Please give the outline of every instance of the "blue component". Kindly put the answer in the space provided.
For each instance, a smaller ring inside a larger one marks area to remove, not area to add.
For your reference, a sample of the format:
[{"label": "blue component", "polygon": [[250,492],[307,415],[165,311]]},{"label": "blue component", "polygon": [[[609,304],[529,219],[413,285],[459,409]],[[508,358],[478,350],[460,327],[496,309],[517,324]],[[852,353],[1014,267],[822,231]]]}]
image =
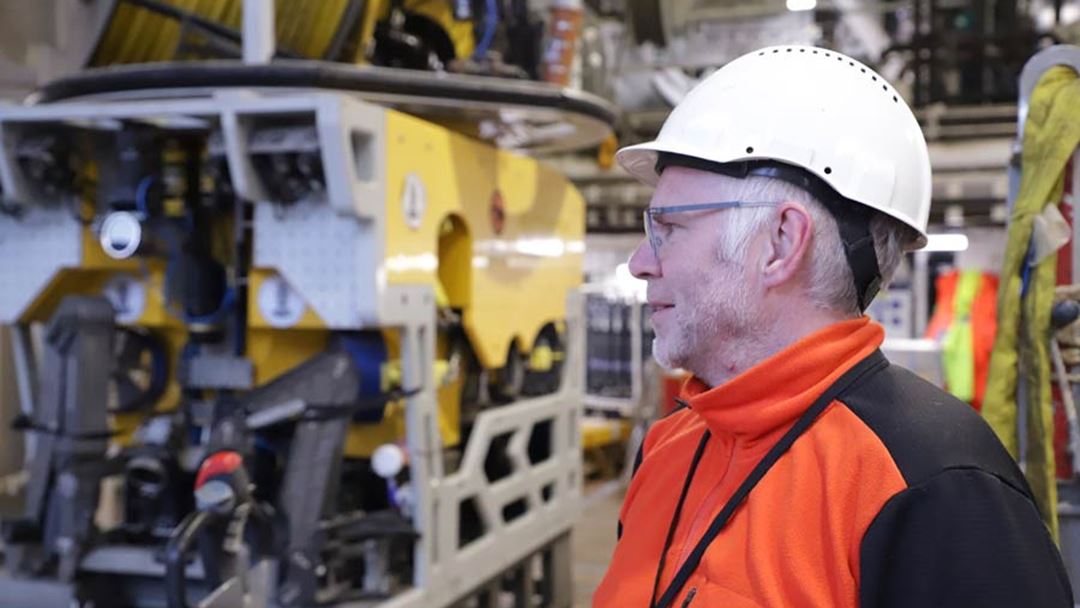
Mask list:
[{"label": "blue component", "polygon": [[187,431],[189,443],[197,446],[203,444],[203,440],[202,433],[203,427],[193,426],[193,425],[188,427]]},{"label": "blue component", "polygon": [[149,175],[141,179],[137,187],[135,197],[136,209],[141,215],[143,220],[149,217],[149,209],[146,199],[150,187],[156,180],[155,176]]},{"label": "blue component", "polygon": [[182,349],[180,356],[183,361],[188,361],[199,354],[201,349],[200,344],[188,341]]},{"label": "blue component", "polygon": [[255,435],[254,449],[276,454],[278,450],[271,442],[261,435]]},{"label": "blue component", "polygon": [[184,318],[186,323],[200,323],[211,324],[220,321],[232,309],[235,302],[235,290],[229,286],[224,293],[221,302],[216,310],[206,315],[189,315],[185,313]]},{"label": "blue component", "polygon": [[[381,332],[351,332],[340,335],[340,342],[353,361],[354,366],[360,377],[359,399],[376,397],[382,393],[381,384],[381,368],[388,358],[386,345]],[[354,416],[354,420],[368,422],[376,422],[381,421],[384,407],[379,409],[367,411],[361,410]]]},{"label": "blue component", "polygon": [[1032,272],[1035,264],[1034,259],[1034,240],[1032,236],[1022,267],[1021,272],[1022,283],[1021,286],[1021,298],[1026,296],[1032,276]]},{"label": "blue component", "polygon": [[[213,324],[218,322],[231,312],[236,302],[236,293],[233,287],[226,287],[217,309],[205,315],[191,315],[183,310],[173,312],[178,316],[187,324],[200,323]],[[182,246],[177,236],[169,231],[163,231],[162,234],[167,242],[169,251],[168,258],[166,264],[164,282],[166,286],[172,285],[176,265],[182,254]],[[172,313],[171,298],[166,301],[166,307]]]},{"label": "blue component", "polygon": [[473,59],[479,61],[483,59],[493,41],[498,23],[498,6],[496,0],[487,0],[485,12],[485,27],[480,41],[474,49]]},{"label": "blue component", "polygon": [[393,478],[386,478],[387,494],[390,505],[396,509],[400,509],[401,505],[398,499],[398,488],[396,483]]}]

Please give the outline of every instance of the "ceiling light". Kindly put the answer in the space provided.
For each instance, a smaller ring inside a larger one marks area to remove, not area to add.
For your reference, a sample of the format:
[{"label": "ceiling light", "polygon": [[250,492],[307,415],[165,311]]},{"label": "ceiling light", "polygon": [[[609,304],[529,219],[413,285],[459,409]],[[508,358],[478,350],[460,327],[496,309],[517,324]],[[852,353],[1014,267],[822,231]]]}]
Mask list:
[{"label": "ceiling light", "polygon": [[929,252],[958,252],[967,250],[969,246],[969,241],[967,236],[963,234],[951,233],[943,234],[929,234],[927,246],[922,250]]},{"label": "ceiling light", "polygon": [[786,0],[786,6],[789,11],[802,11],[813,10],[817,4],[816,0]]}]

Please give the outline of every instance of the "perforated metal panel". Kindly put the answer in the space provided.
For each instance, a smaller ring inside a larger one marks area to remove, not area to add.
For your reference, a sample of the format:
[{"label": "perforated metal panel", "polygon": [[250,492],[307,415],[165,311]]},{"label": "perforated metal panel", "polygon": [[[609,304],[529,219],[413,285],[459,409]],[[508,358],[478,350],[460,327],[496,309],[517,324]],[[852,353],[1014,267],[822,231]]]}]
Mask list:
[{"label": "perforated metal panel", "polygon": [[358,328],[376,321],[376,270],[379,265],[375,255],[372,222],[349,215],[342,215],[325,203],[307,202],[287,207],[259,204],[255,210],[255,266],[275,268],[329,327],[337,329]]},{"label": "perforated metal panel", "polygon": [[82,235],[80,226],[65,209],[29,208],[18,219],[5,215],[0,215],[0,323],[9,324],[15,322],[35,298],[64,266],[77,266],[81,260]]}]

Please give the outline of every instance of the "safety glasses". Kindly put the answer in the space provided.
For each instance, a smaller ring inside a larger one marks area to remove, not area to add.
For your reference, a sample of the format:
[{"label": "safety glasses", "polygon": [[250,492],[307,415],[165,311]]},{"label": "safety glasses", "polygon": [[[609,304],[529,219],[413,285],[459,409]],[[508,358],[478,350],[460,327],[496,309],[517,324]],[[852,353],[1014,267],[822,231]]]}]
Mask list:
[{"label": "safety glasses", "polygon": [[778,203],[772,202],[753,202],[727,201],[657,207],[647,208],[643,214],[643,221],[646,236],[658,261],[660,257],[660,248],[667,237],[669,228],[661,222],[656,222],[657,216],[694,211],[706,211],[738,208],[771,206]]}]

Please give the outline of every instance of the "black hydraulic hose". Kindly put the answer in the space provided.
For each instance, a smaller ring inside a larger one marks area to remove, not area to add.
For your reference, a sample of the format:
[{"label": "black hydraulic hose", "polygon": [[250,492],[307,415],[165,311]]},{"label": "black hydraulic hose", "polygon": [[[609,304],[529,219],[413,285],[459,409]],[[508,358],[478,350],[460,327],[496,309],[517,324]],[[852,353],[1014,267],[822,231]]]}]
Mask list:
[{"label": "black hydraulic hose", "polygon": [[596,96],[543,83],[487,77],[437,74],[412,70],[356,66],[319,61],[281,60],[270,64],[250,65],[232,61],[181,62],[123,65],[87,70],[56,80],[42,87],[35,96],[38,103],[47,103],[88,95],[160,89],[255,87],[328,89],[425,98],[448,98],[462,101],[543,107],[562,110],[591,117],[609,125],[615,124],[617,111],[612,104]]},{"label": "black hydraulic hose", "polygon": [[322,58],[329,61],[339,60],[342,51],[349,42],[351,38],[355,37],[357,27],[362,19],[365,6],[365,0],[350,0],[336,32],[327,47]]},{"label": "black hydraulic hose", "polygon": [[191,549],[199,532],[216,517],[209,511],[198,510],[189,513],[181,523],[175,528],[170,536],[165,549],[165,561],[166,571],[165,575],[166,595],[168,608],[189,608],[186,593],[186,556]]}]

